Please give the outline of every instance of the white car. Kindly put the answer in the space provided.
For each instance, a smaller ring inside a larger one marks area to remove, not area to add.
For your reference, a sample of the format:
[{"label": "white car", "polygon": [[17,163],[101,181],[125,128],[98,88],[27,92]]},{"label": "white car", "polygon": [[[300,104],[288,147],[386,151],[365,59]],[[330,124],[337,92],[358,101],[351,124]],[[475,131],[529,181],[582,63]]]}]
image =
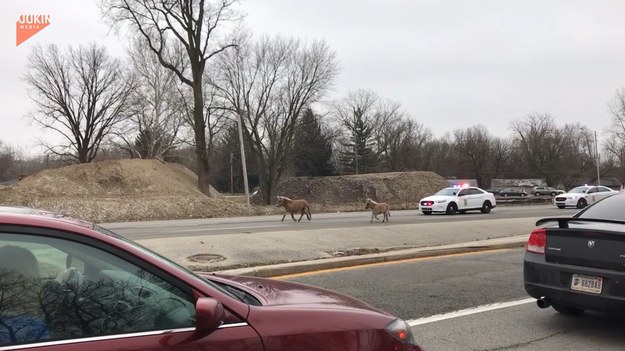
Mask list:
[{"label": "white car", "polygon": [[554,202],[557,207],[562,209],[568,207],[584,208],[588,205],[598,201],[609,196],[614,195],[620,192],[604,186],[590,186],[586,185],[584,186],[580,186],[573,189],[566,193],[558,195],[554,198]]},{"label": "white car", "polygon": [[421,199],[419,203],[419,209],[424,215],[429,215],[435,212],[439,212],[448,214],[463,213],[470,210],[479,210],[483,213],[489,213],[492,208],[496,207],[495,195],[486,191],[476,187],[467,187],[461,188],[453,187],[449,187],[441,190],[435,194]]}]

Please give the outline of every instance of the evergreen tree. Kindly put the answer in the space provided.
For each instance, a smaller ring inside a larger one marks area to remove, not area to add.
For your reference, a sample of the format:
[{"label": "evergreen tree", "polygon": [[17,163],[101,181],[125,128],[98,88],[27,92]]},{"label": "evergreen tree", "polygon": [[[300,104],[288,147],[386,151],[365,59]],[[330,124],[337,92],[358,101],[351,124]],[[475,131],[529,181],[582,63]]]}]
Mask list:
[{"label": "evergreen tree", "polygon": [[296,129],[293,151],[294,151],[294,166],[296,176],[327,176],[335,173],[335,169],[332,161],[332,145],[329,137],[323,132],[318,118],[309,107],[304,113]]},{"label": "evergreen tree", "polygon": [[340,155],[340,162],[344,173],[355,173],[355,174],[375,172],[378,162],[378,156],[374,149],[375,146],[373,125],[366,119],[363,109],[358,107],[353,109],[352,115],[350,119],[343,122],[348,134],[347,140],[341,143],[343,149]]}]

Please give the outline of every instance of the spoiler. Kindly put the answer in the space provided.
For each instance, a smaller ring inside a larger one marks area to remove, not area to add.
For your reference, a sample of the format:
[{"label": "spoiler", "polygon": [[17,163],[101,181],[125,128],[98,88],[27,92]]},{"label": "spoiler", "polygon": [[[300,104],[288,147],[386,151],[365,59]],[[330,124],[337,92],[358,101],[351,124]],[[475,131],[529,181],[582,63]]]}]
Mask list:
[{"label": "spoiler", "polygon": [[538,226],[548,223],[553,222],[557,222],[560,228],[569,228],[569,222],[573,222],[577,223],[580,222],[601,223],[620,224],[625,225],[625,221],[619,220],[604,219],[594,218],[588,218],[566,217],[551,217],[549,218],[544,218],[537,221],[535,225]]}]

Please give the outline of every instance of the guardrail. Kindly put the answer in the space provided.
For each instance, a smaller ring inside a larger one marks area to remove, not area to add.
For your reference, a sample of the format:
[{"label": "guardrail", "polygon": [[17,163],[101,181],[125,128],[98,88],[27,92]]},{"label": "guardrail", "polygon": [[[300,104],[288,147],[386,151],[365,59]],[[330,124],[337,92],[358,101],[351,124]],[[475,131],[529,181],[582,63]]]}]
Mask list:
[{"label": "guardrail", "polygon": [[553,198],[550,196],[535,196],[529,195],[531,196],[519,197],[504,197],[496,196],[497,205],[518,205],[547,204],[553,204]]}]

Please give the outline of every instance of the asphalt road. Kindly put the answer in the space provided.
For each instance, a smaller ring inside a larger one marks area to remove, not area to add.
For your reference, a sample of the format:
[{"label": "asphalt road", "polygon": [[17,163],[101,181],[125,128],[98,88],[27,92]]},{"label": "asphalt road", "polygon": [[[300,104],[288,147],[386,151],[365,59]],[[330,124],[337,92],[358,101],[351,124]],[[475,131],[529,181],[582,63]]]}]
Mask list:
[{"label": "asphalt road", "polygon": [[474,351],[493,351],[497,350],[536,351],[570,350],[581,351],[612,351],[623,350],[625,343],[625,334],[622,329],[625,324],[625,317],[593,313],[587,313],[579,317],[561,315],[550,308],[542,311],[532,302],[514,306],[447,319],[440,321],[414,326],[413,330],[420,345],[427,351],[469,350]]},{"label": "asphalt road", "polygon": [[[295,223],[288,217],[281,223],[282,216],[266,216],[200,219],[121,223],[112,223],[102,224],[103,227],[110,229],[133,240],[137,240],[170,237],[176,235],[187,236],[216,235],[267,232],[276,232],[303,229],[354,228],[370,226],[370,212],[361,212],[313,214],[313,220],[309,222],[305,218],[299,223]],[[435,215],[426,216],[415,210],[392,211],[389,225],[395,225],[438,222],[482,220],[486,218],[496,219],[553,216],[569,216],[577,211],[573,209],[558,209],[552,205],[521,205],[517,206],[499,206],[489,214],[482,214],[476,211],[451,216],[447,215]]]},{"label": "asphalt road", "polygon": [[523,254],[523,250],[502,250],[479,254],[474,253],[413,260],[399,263],[389,263],[378,265],[354,267],[342,270],[307,274],[286,280],[322,287],[347,294],[368,302],[374,306],[407,320],[420,318],[486,304],[517,299],[526,297],[521,278]]},{"label": "asphalt road", "polygon": [[526,295],[522,285],[522,249],[516,249],[442,257],[316,273],[302,276],[281,278],[286,280],[319,286],[352,295],[408,320],[420,345],[429,351],[468,350],[622,350],[625,340],[624,326],[625,317],[586,312],[581,318],[561,315],[550,308],[542,310]]}]

